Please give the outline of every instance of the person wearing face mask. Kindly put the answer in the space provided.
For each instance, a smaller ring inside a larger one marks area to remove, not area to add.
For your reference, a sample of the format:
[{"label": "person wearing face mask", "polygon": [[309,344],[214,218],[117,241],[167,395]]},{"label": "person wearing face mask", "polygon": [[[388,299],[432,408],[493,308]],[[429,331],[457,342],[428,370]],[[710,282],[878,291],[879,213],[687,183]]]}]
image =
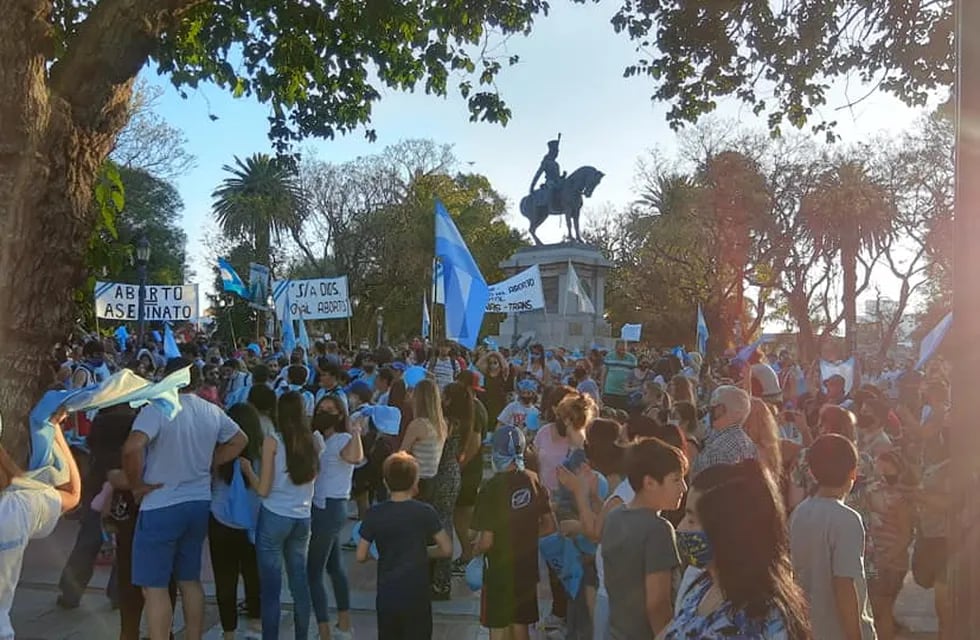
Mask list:
[{"label": "person wearing face mask", "polygon": [[749,394],[742,389],[729,385],[721,385],[713,393],[709,404],[711,424],[711,431],[706,440],[704,448],[692,464],[691,479],[695,478],[701,471],[716,464],[735,464],[746,459],[758,458],[757,447],[741,426],[750,414],[751,404]]},{"label": "person wearing face mask", "polygon": [[733,637],[762,638],[769,640],[805,640],[811,638],[805,597],[790,571],[786,522],[775,485],[756,460],[746,460],[734,465],[716,465],[705,469],[694,481],[687,502],[687,513],[678,528],[677,542],[682,560],[698,571],[686,573],[680,587],[674,617],[659,640],[675,640],[694,638],[701,640],[720,640]]},{"label": "person wearing face mask", "polygon": [[538,398],[538,383],[532,379],[524,379],[517,383],[518,397],[506,406],[498,416],[497,423],[501,426],[514,426],[523,430],[528,421],[527,419],[530,414],[538,415],[536,405]]}]

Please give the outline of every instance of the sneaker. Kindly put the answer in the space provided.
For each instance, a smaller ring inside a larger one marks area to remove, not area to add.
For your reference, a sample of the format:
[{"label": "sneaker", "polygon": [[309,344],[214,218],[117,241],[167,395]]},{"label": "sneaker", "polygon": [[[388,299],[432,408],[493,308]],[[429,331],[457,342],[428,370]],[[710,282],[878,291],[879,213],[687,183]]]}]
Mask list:
[{"label": "sneaker", "polygon": [[565,623],[565,620],[551,613],[546,616],[541,622],[541,626],[545,629],[558,629],[564,627]]},{"label": "sneaker", "polygon": [[335,625],[331,630],[331,640],[353,640],[354,637],[353,628],[349,630],[345,631],[341,629]]},{"label": "sneaker", "polygon": [[451,572],[453,576],[465,576],[466,572],[466,568],[470,561],[467,561],[462,558],[458,558],[452,562],[451,568]]},{"label": "sneaker", "polygon": [[564,625],[562,625],[557,628],[546,631],[546,640],[565,640],[567,634]]}]

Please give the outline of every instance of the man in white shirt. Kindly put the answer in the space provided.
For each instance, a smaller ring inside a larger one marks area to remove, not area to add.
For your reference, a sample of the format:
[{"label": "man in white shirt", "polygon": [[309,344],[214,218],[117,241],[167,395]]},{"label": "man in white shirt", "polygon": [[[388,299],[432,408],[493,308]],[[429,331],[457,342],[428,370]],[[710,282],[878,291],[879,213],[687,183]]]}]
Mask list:
[{"label": "man in white shirt", "polygon": [[123,465],[131,491],[141,506],[133,543],[133,584],[143,587],[151,640],[167,640],[170,636],[173,614],[167,588],[172,577],[176,580],[181,591],[187,639],[200,640],[203,634],[204,596],[200,581],[202,549],[208,526],[211,497],[211,469],[236,458],[247,444],[247,437],[219,407],[195,395],[201,380],[200,370],[187,359],[179,358],[168,362],[166,375],[190,366],[190,384],[181,391],[179,413],[171,420],[153,405],[145,407],[137,417],[123,449]]}]

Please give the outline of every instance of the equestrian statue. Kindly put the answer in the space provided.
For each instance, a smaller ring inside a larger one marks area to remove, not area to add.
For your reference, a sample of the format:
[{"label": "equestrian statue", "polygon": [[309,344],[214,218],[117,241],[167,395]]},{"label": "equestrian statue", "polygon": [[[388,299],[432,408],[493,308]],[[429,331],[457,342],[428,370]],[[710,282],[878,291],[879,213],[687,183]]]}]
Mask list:
[{"label": "equestrian statue", "polygon": [[[537,245],[543,244],[534,232],[550,215],[565,215],[569,238],[582,243],[579,227],[579,217],[583,202],[582,196],[591,197],[594,190],[605,174],[591,166],[583,166],[568,175],[561,172],[557,159],[561,134],[558,138],[547,143],[548,150],[532,180],[529,192],[520,202],[520,211],[530,222],[530,233]],[[537,187],[538,180],[543,175],[544,181],[541,187]]]}]

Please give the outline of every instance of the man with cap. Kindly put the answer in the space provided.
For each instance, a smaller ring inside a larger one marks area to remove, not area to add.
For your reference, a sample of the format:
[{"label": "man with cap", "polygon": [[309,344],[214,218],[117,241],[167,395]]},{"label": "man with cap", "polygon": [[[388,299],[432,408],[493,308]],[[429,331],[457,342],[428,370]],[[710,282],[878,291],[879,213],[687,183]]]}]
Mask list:
[{"label": "man with cap", "polygon": [[537,600],[538,564],[538,538],[556,531],[555,519],[551,509],[548,492],[534,472],[524,469],[524,454],[527,442],[519,428],[505,425],[495,430],[492,441],[492,463],[495,475],[485,482],[478,495],[472,527],[478,534],[474,552],[485,554],[481,610],[481,624],[491,630],[491,637],[528,638],[528,626],[537,623],[539,617]]},{"label": "man with cap", "polygon": [[549,196],[547,201],[550,212],[560,211],[560,188],[562,177],[559,165],[557,161],[559,151],[560,133],[558,138],[547,142],[548,152],[543,158],[532,180],[529,193],[533,195],[539,178],[544,174],[545,180],[543,186]]}]

